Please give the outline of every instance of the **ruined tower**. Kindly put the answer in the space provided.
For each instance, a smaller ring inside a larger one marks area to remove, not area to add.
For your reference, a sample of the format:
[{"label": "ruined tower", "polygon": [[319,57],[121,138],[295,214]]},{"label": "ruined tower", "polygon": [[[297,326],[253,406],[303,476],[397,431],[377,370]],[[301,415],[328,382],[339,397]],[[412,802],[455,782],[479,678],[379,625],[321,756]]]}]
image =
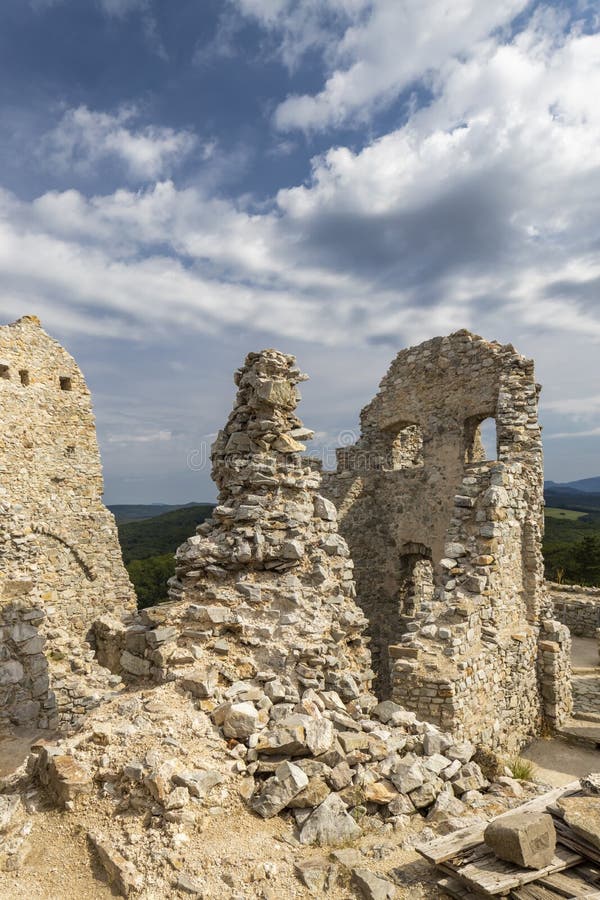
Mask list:
[{"label": "ruined tower", "polygon": [[[346,542],[338,533],[335,506],[319,494],[321,474],[316,463],[300,455],[305,448],[302,441],[313,437],[294,413],[299,398],[297,384],[306,378],[295,366],[295,358],[273,350],[249,354],[244,365],[235,375],[238,392],[232,414],[212,447],[212,475],[220,490],[219,503],[212,515],[176,553],[176,577],[171,584],[171,599],[196,604],[196,641],[203,637],[208,654],[227,652],[230,667],[250,656],[257,668],[273,670],[297,686],[334,689],[346,700],[357,698],[370,682],[370,659],[362,634],[367,622],[356,603],[352,567]],[[218,643],[219,634],[229,635],[225,648]]]},{"label": "ruined tower", "polygon": [[42,650],[45,636],[60,633],[81,645],[94,619],[104,611],[122,612],[135,610],[135,597],[122,561],[114,518],[102,503],[103,480],[89,390],[74,359],[54,340],[45,333],[36,317],[28,316],[0,328],[0,610],[0,725],[7,720],[21,724],[46,722],[48,679]]},{"label": "ruined tower", "polygon": [[[361,413],[361,436],[356,445],[338,450],[338,471],[325,477],[324,491],[338,506],[340,530],[351,548],[360,603],[369,618],[378,691],[450,731],[496,747],[518,746],[539,730],[542,720],[561,721],[569,710],[567,631],[551,620],[551,608],[544,588],[541,543],[543,524],[543,459],[533,362],[520,356],[511,345],[501,346],[463,330],[400,352],[382,381],[377,396]],[[487,459],[480,434],[484,420],[495,420],[497,446]]]}]

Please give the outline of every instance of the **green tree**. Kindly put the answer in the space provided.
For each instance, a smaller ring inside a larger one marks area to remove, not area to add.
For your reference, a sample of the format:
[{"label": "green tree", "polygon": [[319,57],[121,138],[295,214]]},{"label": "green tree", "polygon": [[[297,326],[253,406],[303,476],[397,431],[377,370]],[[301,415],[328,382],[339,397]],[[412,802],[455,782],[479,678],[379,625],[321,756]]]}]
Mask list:
[{"label": "green tree", "polygon": [[138,599],[138,608],[141,609],[168,600],[168,590],[167,583],[169,578],[173,576],[175,568],[174,557],[170,553],[131,561],[127,567],[132,582]]}]

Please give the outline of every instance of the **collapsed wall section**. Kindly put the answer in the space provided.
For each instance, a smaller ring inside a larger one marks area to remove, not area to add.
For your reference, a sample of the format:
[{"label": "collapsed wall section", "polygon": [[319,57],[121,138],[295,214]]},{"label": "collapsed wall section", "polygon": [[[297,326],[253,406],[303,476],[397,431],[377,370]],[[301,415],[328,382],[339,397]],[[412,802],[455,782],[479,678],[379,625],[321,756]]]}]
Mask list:
[{"label": "collapsed wall section", "polygon": [[[361,413],[361,437],[355,446],[338,450],[338,471],[326,477],[324,490],[338,507],[341,532],[347,540],[356,566],[358,596],[371,625],[373,657],[380,691],[446,729],[494,747],[515,748],[540,729],[544,717],[559,722],[568,714],[570,698],[558,681],[551,691],[546,663],[543,690],[538,661],[540,640],[548,633],[565,663],[553,667],[557,673],[568,669],[568,637],[552,619],[552,609],[544,588],[541,543],[543,524],[543,460],[533,363],[513,350],[463,331],[400,352],[382,382],[378,395]],[[489,455],[484,450],[482,422],[495,421],[496,445]]]}]

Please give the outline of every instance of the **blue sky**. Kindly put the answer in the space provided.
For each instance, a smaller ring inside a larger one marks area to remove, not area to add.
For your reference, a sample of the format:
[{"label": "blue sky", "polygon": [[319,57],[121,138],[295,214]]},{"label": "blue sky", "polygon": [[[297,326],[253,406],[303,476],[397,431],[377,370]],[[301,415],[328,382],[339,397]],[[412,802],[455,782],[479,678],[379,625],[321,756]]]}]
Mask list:
[{"label": "blue sky", "polygon": [[542,384],[547,477],[560,481],[600,474],[600,291],[600,24],[597,3],[458,0],[4,0],[0,8],[0,317],[5,322],[31,312],[78,358],[93,392],[109,502],[178,502],[215,496],[199,453],[226,419],[234,395],[231,374],[248,352],[270,345],[295,354],[312,379],[304,387],[300,415],[317,433],[316,447],[331,450],[357,428],[359,408],[371,398],[396,351],[408,345],[464,327],[533,355]]}]

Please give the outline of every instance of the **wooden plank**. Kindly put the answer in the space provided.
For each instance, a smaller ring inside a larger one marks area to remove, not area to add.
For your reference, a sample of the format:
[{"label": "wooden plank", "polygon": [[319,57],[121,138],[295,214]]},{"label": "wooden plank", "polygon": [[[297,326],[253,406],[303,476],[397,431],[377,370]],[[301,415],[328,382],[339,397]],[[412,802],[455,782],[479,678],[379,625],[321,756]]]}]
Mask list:
[{"label": "wooden plank", "polygon": [[[415,850],[428,861],[436,865],[458,856],[468,850],[473,849],[483,841],[483,834],[486,826],[468,826],[468,827],[445,837],[432,841],[415,845]],[[578,780],[565,785],[537,797],[518,807],[500,815],[494,821],[508,815],[524,812],[544,811],[549,804],[554,804],[560,797],[578,792],[581,788]]]},{"label": "wooden plank", "polygon": [[479,890],[491,896],[509,892],[510,890],[537,880],[541,877],[573,866],[581,862],[581,856],[568,848],[558,845],[554,857],[549,865],[539,870],[526,870],[505,861],[497,859],[490,850],[490,856],[454,869],[449,863],[444,863],[442,867],[447,871],[453,872],[455,876],[475,890]]},{"label": "wooden plank", "polygon": [[585,840],[577,834],[564,822],[557,820],[555,823],[558,841],[562,844],[583,855],[590,861],[600,864],[600,849]]},{"label": "wooden plank", "polygon": [[600,866],[595,865],[590,861],[584,860],[584,862],[575,868],[573,871],[593,885],[598,884],[600,885]]},{"label": "wooden plank", "polygon": [[483,829],[481,825],[474,825],[450,835],[425,843],[417,844],[414,849],[427,860],[435,865],[439,864],[481,844],[483,837]]},{"label": "wooden plank", "polygon": [[552,891],[539,885],[538,883],[533,883],[518,888],[510,893],[510,897],[516,900],[559,900],[559,895]]},{"label": "wooden plank", "polygon": [[559,873],[555,873],[540,879],[540,884],[551,888],[561,896],[570,898],[578,895],[578,893],[588,891],[593,885],[579,872],[580,866],[578,866],[565,872]]},{"label": "wooden plank", "polygon": [[482,900],[483,896],[481,893],[475,893],[463,885],[458,880],[451,878],[443,878],[438,881],[438,886],[452,897],[457,898],[457,900]]}]

